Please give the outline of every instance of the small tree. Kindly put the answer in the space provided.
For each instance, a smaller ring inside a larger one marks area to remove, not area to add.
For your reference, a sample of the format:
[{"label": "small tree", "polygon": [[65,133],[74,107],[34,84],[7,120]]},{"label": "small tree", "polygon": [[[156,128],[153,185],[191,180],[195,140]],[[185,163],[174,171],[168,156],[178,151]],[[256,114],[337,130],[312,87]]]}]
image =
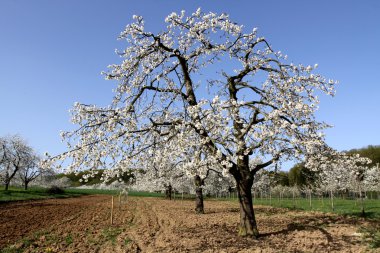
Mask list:
[{"label": "small tree", "polygon": [[[174,137],[164,143],[156,143],[154,150],[150,152],[152,155],[147,154],[145,161],[139,165],[144,168],[138,176],[148,178],[151,185],[153,181],[158,185],[165,188],[166,197],[170,199],[172,191],[180,188],[186,177],[193,181],[193,187],[195,191],[195,211],[200,214],[204,214],[203,189],[205,186],[205,181],[211,174],[212,171],[222,177],[221,173],[218,170],[219,165],[210,163],[211,162],[204,153],[200,145],[190,138],[185,142],[185,146],[181,147],[179,143]],[[139,180],[140,184],[145,182],[145,180]]]},{"label": "small tree", "polygon": [[25,162],[25,166],[18,170],[18,173],[19,177],[23,184],[25,190],[29,189],[28,188],[29,183],[33,181],[39,177],[43,172],[44,170],[39,166],[40,162],[40,158],[37,155],[31,154]]},{"label": "small tree", "polygon": [[218,197],[218,196],[222,196],[223,192],[227,196],[231,198],[231,194],[233,194],[235,186],[235,183],[233,179],[229,174],[225,175],[215,172],[215,170],[211,170],[210,169],[209,174],[206,179],[205,177],[204,184],[204,189],[207,195]]},{"label": "small tree", "polygon": [[[362,157],[358,154],[347,154],[343,152],[338,152],[334,150],[328,149],[313,157],[308,158],[306,166],[313,171],[318,172],[319,188],[330,193],[330,197],[332,210],[334,210],[334,192],[348,190],[357,190],[361,199],[361,192],[363,180],[363,172],[367,166],[372,162],[369,158]],[[362,211],[364,215],[364,207],[362,201]]]},{"label": "small tree", "polygon": [[352,164],[350,167],[351,185],[350,183],[351,189],[351,190],[358,193],[359,199],[361,207],[361,215],[365,217],[365,210],[364,201],[366,190],[367,190],[366,185],[368,179],[367,177],[368,173],[366,172],[370,170],[371,169],[367,166],[373,162],[368,158],[362,157],[361,158],[359,154],[353,154],[351,160],[352,158]]},{"label": "small tree", "polygon": [[260,194],[260,198],[262,195],[262,193],[265,193],[267,196],[270,191],[271,185],[271,180],[270,175],[267,170],[262,170],[257,173],[256,173],[254,181],[255,188]]},{"label": "small tree", "polygon": [[10,182],[14,178],[18,171],[27,167],[34,154],[33,150],[18,134],[13,136],[9,136],[0,138],[1,152],[0,170],[1,178],[5,186],[5,190],[8,190]]},{"label": "small tree", "polygon": [[365,178],[365,188],[370,191],[380,192],[380,169],[377,163],[377,166],[374,166],[365,171],[364,180]]},{"label": "small tree", "polygon": [[[118,38],[127,42],[126,48],[118,53],[123,57],[123,63],[111,65],[109,72],[105,73],[107,79],[118,80],[114,98],[110,106],[102,108],[78,103],[74,105],[72,121],[80,126],[76,131],[61,134],[69,143],[69,151],[55,158],[60,159],[73,158],[69,170],[79,167],[93,169],[101,166],[110,169],[119,168],[121,163],[131,164],[146,159],[145,151],[153,148],[156,143],[167,143],[176,136],[176,145],[180,151],[194,136],[212,164],[219,164],[220,169],[230,173],[235,180],[240,204],[240,216],[239,235],[255,237],[259,235],[254,213],[251,190],[256,172],[283,159],[300,158],[324,143],[321,132],[328,125],[315,121],[314,114],[319,101],[315,91],[333,95],[335,83],[313,72],[316,66],[295,65],[286,61],[286,56],[274,50],[264,38],[257,35],[257,29],[244,31],[243,27],[231,21],[227,14],[203,13],[199,10],[186,17],[184,12],[171,14],[165,19],[166,27],[162,32],[154,33],[145,30],[143,17],[134,16],[135,21],[127,26]],[[250,160],[261,161],[250,167]]]}]

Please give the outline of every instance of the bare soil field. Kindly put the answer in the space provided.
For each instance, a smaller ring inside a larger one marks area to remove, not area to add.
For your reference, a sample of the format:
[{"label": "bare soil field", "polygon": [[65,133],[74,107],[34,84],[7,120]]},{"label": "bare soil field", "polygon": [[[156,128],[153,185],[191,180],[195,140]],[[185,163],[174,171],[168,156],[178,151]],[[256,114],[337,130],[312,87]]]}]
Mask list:
[{"label": "bare soil field", "polygon": [[37,201],[29,201],[0,204],[0,252],[7,252],[229,252],[380,252],[375,249],[368,249],[368,243],[358,231],[364,227],[379,227],[379,221],[370,221],[314,212],[306,212],[258,206],[255,209],[261,237],[257,240],[237,237],[237,225],[239,221],[239,209],[237,201],[205,201],[206,214],[202,215],[195,214],[193,201],[173,201],[156,198],[143,198],[131,197],[119,207],[115,198],[114,223],[110,225],[110,210],[111,196],[102,196],[88,196],[66,199],[53,199]]}]

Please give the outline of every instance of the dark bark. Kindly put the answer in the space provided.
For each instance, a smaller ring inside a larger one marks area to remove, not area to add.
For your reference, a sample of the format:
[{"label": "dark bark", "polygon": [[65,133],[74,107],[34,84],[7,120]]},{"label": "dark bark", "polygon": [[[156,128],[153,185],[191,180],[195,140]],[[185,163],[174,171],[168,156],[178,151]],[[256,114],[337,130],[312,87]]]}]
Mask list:
[{"label": "dark bark", "polygon": [[362,192],[360,188],[359,189],[359,195],[361,206],[361,217],[365,217],[365,213],[364,202],[364,197]]},{"label": "dark bark", "polygon": [[23,184],[25,190],[27,190],[29,183],[36,179],[37,177],[41,175],[41,172],[39,168],[33,166],[35,166],[35,164],[30,164],[33,165],[28,167],[27,167],[20,171],[19,172],[20,179],[22,180]]},{"label": "dark bark", "polygon": [[251,189],[253,184],[248,180],[242,180],[238,183],[237,181],[238,195],[240,207],[240,215],[239,236],[251,236],[257,238],[259,235],[253,207]]},{"label": "dark bark", "polygon": [[165,187],[165,194],[166,198],[170,199],[171,201],[172,197],[172,188],[171,184],[167,185]]},{"label": "dark bark", "polygon": [[249,169],[248,164],[248,160],[238,163],[237,171],[233,174],[236,181],[237,186],[238,196],[240,207],[240,223],[238,231],[239,236],[247,236],[255,238],[258,238],[259,234],[255,217],[253,206],[252,195],[251,191],[253,184],[253,175]]},{"label": "dark bark", "polygon": [[9,189],[9,185],[11,181],[14,177],[18,171],[20,167],[19,166],[19,162],[16,164],[14,164],[14,169],[12,173],[10,175],[8,171],[6,172],[5,181],[5,190],[7,191]]},{"label": "dark bark", "polygon": [[10,182],[11,180],[10,176],[8,171],[6,171],[4,183],[5,183],[5,191],[8,191]]},{"label": "dark bark", "polygon": [[194,177],[195,189],[196,194],[195,203],[195,209],[196,213],[201,214],[205,213],[204,212],[203,194],[203,191],[202,187],[204,183],[202,179],[201,179],[199,175],[197,175]]}]

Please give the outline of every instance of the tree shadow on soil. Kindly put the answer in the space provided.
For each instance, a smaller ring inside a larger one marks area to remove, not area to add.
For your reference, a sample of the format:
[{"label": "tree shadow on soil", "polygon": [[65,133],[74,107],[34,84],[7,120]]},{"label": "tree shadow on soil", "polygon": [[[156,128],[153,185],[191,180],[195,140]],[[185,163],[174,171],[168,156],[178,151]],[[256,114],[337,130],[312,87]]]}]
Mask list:
[{"label": "tree shadow on soil", "polygon": [[272,242],[270,238],[273,236],[286,236],[295,231],[312,231],[317,230],[324,235],[330,250],[335,250],[339,251],[343,250],[343,244],[334,241],[332,235],[322,228],[317,226],[309,225],[303,225],[295,223],[288,224],[286,229],[267,233],[261,233],[258,239],[246,237],[241,237],[237,236],[237,231],[235,226],[214,224],[208,227],[203,226],[184,229],[181,231],[188,235],[200,234],[204,235],[204,238],[207,238],[207,242],[203,241],[199,243],[196,247],[191,249],[201,252],[208,249],[213,248],[214,250],[221,249],[227,250],[232,246],[236,249],[248,249],[254,247],[260,248],[269,246],[273,250],[277,250],[281,251],[284,250],[284,245],[278,242],[278,240]]},{"label": "tree shadow on soil", "polygon": [[339,237],[340,242],[333,238],[333,237],[324,227],[331,225],[329,224],[340,225],[358,225],[358,219],[349,217],[339,216],[322,216],[320,217],[316,217],[300,218],[295,222],[289,223],[285,229],[278,230],[278,231],[263,233],[260,234],[259,239],[264,239],[274,236],[284,235],[285,236],[293,232],[300,231],[319,231],[326,239],[329,250],[335,250],[339,251],[344,250],[344,245],[343,247],[342,241],[349,244],[354,244],[356,239],[352,236],[345,236]]},{"label": "tree shadow on soil", "polygon": [[363,213],[361,212],[352,212],[343,214],[343,216],[348,217],[352,217],[368,219],[379,219],[380,217],[378,213],[378,212],[367,211]]},{"label": "tree shadow on soil", "polygon": [[[300,236],[307,236],[308,231],[311,233],[317,231],[321,238],[325,238],[325,242],[317,245],[310,240],[310,251],[314,251],[319,252],[324,249],[331,251],[346,252],[348,245],[353,245],[361,243],[361,239],[356,236],[346,235],[342,235],[338,237],[334,236],[331,232],[327,231],[327,227],[331,225],[335,226],[346,225],[350,226],[358,224],[358,219],[350,217],[321,215],[317,217],[299,217],[294,220],[283,225],[284,229],[261,233],[258,239],[237,236],[237,231],[236,224],[211,224],[198,226],[190,228],[182,228],[181,231],[185,237],[191,237],[194,235],[203,235],[201,240],[198,236],[199,244],[190,249],[199,252],[212,249],[216,251],[223,249],[234,251],[238,249],[269,248],[278,252],[287,251],[302,252],[291,248],[287,248],[282,242],[286,241],[288,242],[293,240],[295,233],[302,232]],[[268,227],[272,221],[267,220],[263,225]],[[182,245],[184,251],[189,250],[186,246]],[[228,210],[228,212],[236,212],[235,208],[234,210]]]},{"label": "tree shadow on soil", "polygon": [[286,229],[283,229],[278,231],[266,233],[261,233],[259,236],[259,238],[263,238],[275,235],[284,234],[288,234],[292,232],[297,231],[317,230],[321,232],[326,238],[329,243],[333,242],[333,238],[330,233],[329,233],[324,229],[320,227],[311,225],[306,225],[294,223],[289,223],[291,224],[288,224]]},{"label": "tree shadow on soil", "polygon": [[[239,237],[237,235],[237,227],[232,224],[213,224],[181,229],[183,233],[190,237],[195,234],[205,236],[206,240],[200,240],[199,245],[191,250],[201,251],[212,248],[215,250],[222,249],[231,249],[233,252],[235,248],[240,249],[256,247],[269,247],[274,250],[284,250],[282,241],[291,241],[297,231],[302,233],[297,236],[305,236],[309,232],[311,233],[318,232],[321,239],[325,239],[323,244],[316,246],[311,242],[310,247],[318,247],[309,250],[320,250],[325,248],[329,250],[345,252],[347,245],[356,245],[361,239],[357,237],[349,235],[342,235],[337,237],[328,231],[327,227],[354,226],[360,225],[364,219],[348,215],[335,215],[319,213],[313,216],[306,215],[302,216],[303,210],[294,210],[290,212],[301,212],[299,216],[291,220],[286,219],[285,223],[277,223],[275,218],[269,216],[277,217],[277,214],[285,215],[291,210],[279,208],[256,207],[254,211],[258,214],[265,215],[265,218],[260,221],[259,227],[266,227],[266,233],[261,233],[258,239]],[[223,213],[237,213],[241,209],[233,207],[227,209],[219,208],[206,209],[206,214]],[[368,220],[372,225],[380,221]],[[372,217],[373,213],[367,212],[367,217]],[[277,240],[271,240],[276,236]]]},{"label": "tree shadow on soil", "polygon": [[[254,210],[255,213],[259,213],[263,214],[264,213],[268,215],[281,214],[287,213],[290,210],[285,209],[269,207],[255,207]],[[216,213],[228,213],[232,212],[233,213],[240,212],[240,208],[238,207],[234,207],[226,208],[223,207],[219,208],[215,208],[209,209],[205,208],[205,214]]]}]

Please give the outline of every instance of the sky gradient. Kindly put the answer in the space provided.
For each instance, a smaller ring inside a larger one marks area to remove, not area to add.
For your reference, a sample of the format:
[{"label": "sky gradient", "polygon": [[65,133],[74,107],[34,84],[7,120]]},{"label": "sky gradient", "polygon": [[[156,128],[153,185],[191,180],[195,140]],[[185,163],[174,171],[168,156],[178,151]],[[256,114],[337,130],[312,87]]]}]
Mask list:
[{"label": "sky gradient", "polygon": [[40,153],[47,151],[53,155],[64,151],[65,147],[61,142],[59,135],[60,130],[68,130],[76,128],[70,122],[69,110],[76,101],[87,104],[108,105],[112,99],[112,89],[116,86],[113,82],[104,80],[100,72],[106,70],[107,65],[121,62],[120,58],[114,53],[115,49],[124,49],[125,42],[116,40],[117,36],[132,19],[133,13],[145,17],[147,30],[160,31],[164,26],[164,18],[173,11],[179,12],[183,9],[192,13],[200,6],[203,11],[224,12],[230,14],[231,19],[249,29],[257,26],[260,36],[265,36],[276,51],[280,50],[289,56],[290,61],[307,65],[319,64],[317,72],[331,79],[339,80],[336,98],[322,97],[317,119],[335,126],[326,131],[327,144],[339,150],[344,150],[372,145],[380,145],[380,123],[379,112],[380,32],[380,1],[302,1],[186,1],[162,0],[120,1],[92,0],[84,1],[68,0],[64,1],[38,0],[0,0],[0,137],[9,134],[20,134]]}]

